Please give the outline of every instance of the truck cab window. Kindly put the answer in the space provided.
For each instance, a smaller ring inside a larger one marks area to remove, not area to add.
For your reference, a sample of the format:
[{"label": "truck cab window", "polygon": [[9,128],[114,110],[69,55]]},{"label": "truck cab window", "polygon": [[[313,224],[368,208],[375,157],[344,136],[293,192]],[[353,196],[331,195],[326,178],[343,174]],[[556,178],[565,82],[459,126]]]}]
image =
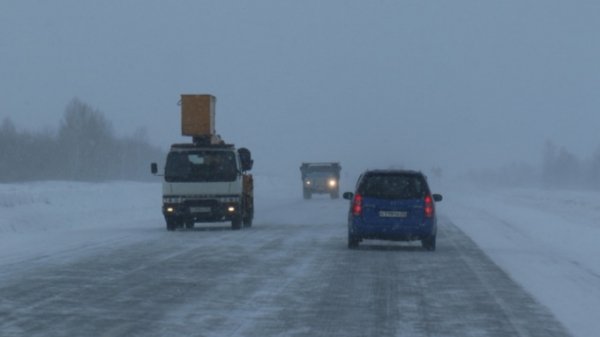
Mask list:
[{"label": "truck cab window", "polygon": [[167,164],[165,170],[165,179],[170,182],[223,182],[234,181],[237,176],[237,165],[234,154],[227,151],[199,151],[197,152],[171,152],[167,158]]},{"label": "truck cab window", "polygon": [[165,180],[170,182],[177,181],[185,181],[191,172],[191,167],[188,162],[187,155],[182,153],[172,152],[168,154],[167,159],[165,170]]}]

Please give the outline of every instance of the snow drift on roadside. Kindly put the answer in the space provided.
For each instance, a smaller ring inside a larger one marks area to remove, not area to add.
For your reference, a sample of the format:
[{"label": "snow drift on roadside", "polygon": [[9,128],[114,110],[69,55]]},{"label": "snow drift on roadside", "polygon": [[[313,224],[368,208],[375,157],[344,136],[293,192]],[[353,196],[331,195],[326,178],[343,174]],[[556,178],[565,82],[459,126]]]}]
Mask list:
[{"label": "snow drift on roadside", "polygon": [[535,189],[490,189],[462,188],[449,188],[440,207],[450,220],[466,233],[505,271],[555,314],[575,336],[596,336],[600,326],[598,310],[600,306],[600,246],[597,241],[600,236],[600,193],[591,191],[578,191]]}]

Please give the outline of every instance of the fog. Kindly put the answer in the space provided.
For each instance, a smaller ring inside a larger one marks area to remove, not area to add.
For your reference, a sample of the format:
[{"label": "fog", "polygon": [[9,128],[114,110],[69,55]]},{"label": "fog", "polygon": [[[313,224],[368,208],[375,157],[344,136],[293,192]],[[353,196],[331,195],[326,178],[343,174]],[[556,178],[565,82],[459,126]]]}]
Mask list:
[{"label": "fog", "polygon": [[599,23],[600,5],[594,1],[515,0],[505,1],[317,1],[184,1],[170,2],[151,0],[86,2],[71,0],[53,2],[26,0],[8,0],[0,2],[0,92],[0,119],[11,118],[20,129],[56,129],[68,103],[75,97],[103,112],[120,134],[132,134],[136,129],[145,128],[152,143],[167,150],[168,144],[187,140],[180,136],[179,95],[185,93],[210,93],[217,96],[217,131],[226,140],[253,150],[256,171],[265,173],[291,171],[296,175],[301,161],[339,161],[351,173],[367,168],[397,166],[425,170],[440,166],[447,173],[457,173],[472,169],[498,167],[513,162],[539,164],[547,141],[566,147],[577,156],[586,157],[598,149],[600,57]]}]

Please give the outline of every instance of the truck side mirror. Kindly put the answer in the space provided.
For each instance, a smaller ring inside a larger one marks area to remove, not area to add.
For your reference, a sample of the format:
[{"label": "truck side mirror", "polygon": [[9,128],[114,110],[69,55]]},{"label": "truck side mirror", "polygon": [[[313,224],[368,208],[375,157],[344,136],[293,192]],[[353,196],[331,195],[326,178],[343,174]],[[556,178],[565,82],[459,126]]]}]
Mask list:
[{"label": "truck side mirror", "polygon": [[253,161],[251,157],[251,152],[246,148],[241,148],[237,150],[240,158],[242,169],[242,171],[248,171],[252,169],[253,165]]},{"label": "truck side mirror", "polygon": [[155,175],[157,174],[158,170],[157,164],[155,163],[151,163],[151,173]]}]

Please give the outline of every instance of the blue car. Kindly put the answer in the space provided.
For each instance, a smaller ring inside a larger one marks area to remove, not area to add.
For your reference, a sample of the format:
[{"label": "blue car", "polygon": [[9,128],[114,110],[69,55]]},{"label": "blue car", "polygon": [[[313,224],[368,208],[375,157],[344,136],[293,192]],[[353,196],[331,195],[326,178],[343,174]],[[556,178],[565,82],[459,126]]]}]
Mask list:
[{"label": "blue car", "polygon": [[362,240],[367,239],[402,241],[409,241],[420,240],[424,249],[432,251],[436,249],[437,221],[435,203],[442,200],[442,194],[431,194],[425,175],[420,172],[405,170],[371,170],[363,173],[359,178],[354,193],[348,192],[344,193],[343,197],[351,201],[348,219],[348,248],[356,248]]}]

